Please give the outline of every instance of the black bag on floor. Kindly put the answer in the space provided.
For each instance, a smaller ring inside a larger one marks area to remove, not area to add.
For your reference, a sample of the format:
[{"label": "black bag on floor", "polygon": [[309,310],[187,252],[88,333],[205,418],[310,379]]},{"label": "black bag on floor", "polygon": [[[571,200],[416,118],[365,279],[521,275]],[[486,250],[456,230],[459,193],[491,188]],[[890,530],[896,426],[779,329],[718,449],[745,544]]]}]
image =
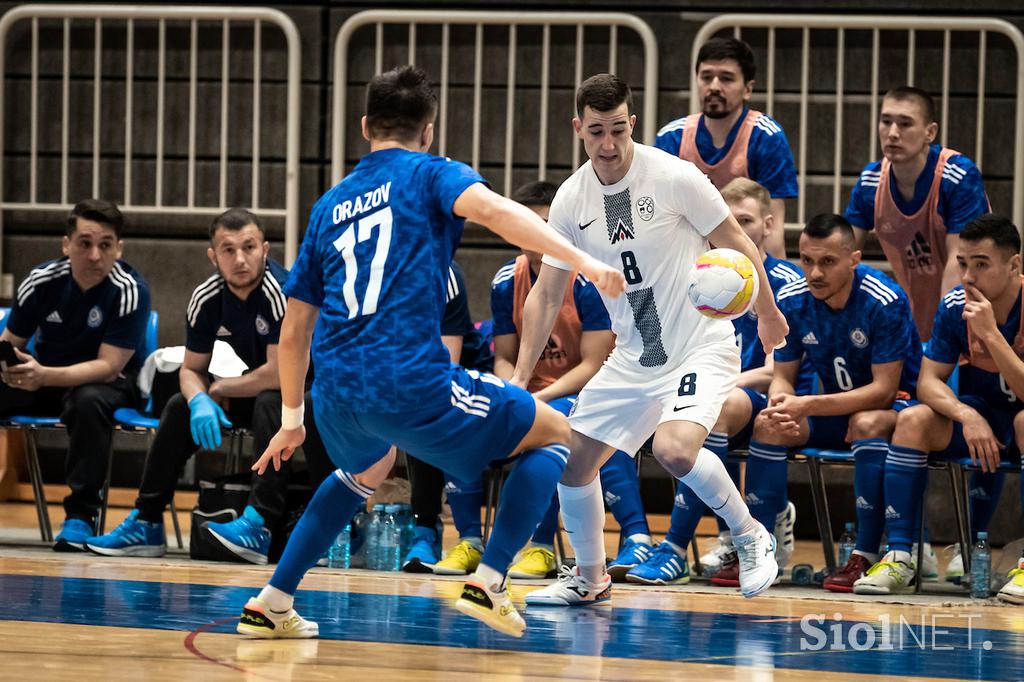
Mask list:
[{"label": "black bag on floor", "polygon": [[233,521],[241,515],[248,501],[250,490],[250,473],[240,473],[218,478],[213,481],[199,481],[198,505],[192,510],[192,522],[190,538],[190,558],[195,559],[234,562],[244,561],[225,548],[205,530],[204,525],[211,521],[221,523]]}]

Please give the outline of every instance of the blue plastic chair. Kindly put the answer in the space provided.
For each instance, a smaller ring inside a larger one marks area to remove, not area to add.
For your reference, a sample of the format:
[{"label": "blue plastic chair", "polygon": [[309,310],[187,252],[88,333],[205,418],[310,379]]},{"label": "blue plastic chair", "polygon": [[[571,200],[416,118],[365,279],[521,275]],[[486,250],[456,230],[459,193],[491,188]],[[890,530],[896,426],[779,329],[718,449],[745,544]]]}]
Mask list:
[{"label": "blue plastic chair", "polygon": [[[45,492],[38,455],[38,432],[44,429],[63,429],[58,417],[27,415],[15,415],[6,420],[6,425],[22,429],[25,433],[27,467],[33,491],[42,541],[51,543],[54,538],[48,512]],[[103,488],[98,533],[102,534],[105,528],[113,454],[113,446],[108,454],[107,473]],[[146,330],[144,349],[146,356],[156,350],[159,314],[155,311],[151,311]],[[0,320],[6,325],[8,309],[0,309]],[[26,347],[31,351],[34,346],[34,336]]]}]

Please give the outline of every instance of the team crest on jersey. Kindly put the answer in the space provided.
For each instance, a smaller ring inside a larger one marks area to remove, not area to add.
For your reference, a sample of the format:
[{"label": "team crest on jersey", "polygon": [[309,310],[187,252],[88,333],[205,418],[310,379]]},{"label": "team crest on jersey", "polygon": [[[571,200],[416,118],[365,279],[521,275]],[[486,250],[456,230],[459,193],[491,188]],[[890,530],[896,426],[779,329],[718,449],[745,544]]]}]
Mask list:
[{"label": "team crest on jersey", "polygon": [[637,200],[636,206],[639,217],[645,221],[650,221],[654,215],[654,203],[653,198],[646,196]]},{"label": "team crest on jersey", "polygon": [[258,333],[263,336],[267,335],[269,332],[269,326],[266,320],[261,315],[257,315],[255,321],[255,326]]},{"label": "team crest on jersey", "polygon": [[850,339],[854,346],[861,349],[866,348],[870,342],[867,335],[861,328],[854,328],[850,333]]},{"label": "team crest on jersey", "polygon": [[621,192],[611,195],[604,195],[604,202],[606,221],[610,243],[615,244],[628,239],[635,239],[635,233],[632,218],[632,210],[629,190],[625,189]]},{"label": "team crest on jersey", "polygon": [[93,306],[90,310],[87,317],[87,323],[90,328],[97,328],[103,323],[103,313],[99,306]]}]

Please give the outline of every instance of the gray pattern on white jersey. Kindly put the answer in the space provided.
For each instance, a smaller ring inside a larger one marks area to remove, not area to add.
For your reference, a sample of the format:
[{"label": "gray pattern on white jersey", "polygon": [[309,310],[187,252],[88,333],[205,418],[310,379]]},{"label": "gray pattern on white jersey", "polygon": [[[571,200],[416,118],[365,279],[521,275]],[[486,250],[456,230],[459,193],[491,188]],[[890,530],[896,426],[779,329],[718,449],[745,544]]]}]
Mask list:
[{"label": "gray pattern on white jersey", "polygon": [[603,196],[609,241],[613,244],[625,239],[635,239],[635,234],[632,219],[631,201],[628,187],[622,191],[614,194]]}]

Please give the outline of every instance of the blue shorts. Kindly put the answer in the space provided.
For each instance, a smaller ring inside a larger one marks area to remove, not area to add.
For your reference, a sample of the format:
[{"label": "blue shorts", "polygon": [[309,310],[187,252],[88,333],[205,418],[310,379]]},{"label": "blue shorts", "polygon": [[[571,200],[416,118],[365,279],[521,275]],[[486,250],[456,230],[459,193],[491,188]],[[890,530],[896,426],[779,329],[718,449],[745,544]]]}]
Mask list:
[{"label": "blue shorts", "polygon": [[748,447],[753,431],[754,421],[758,415],[768,404],[768,400],[767,395],[750,388],[744,387],[740,389],[746,394],[750,401],[752,406],[750,418],[745,426],[738,432],[729,439],[729,450],[742,449]]},{"label": "blue shorts", "polygon": [[452,396],[442,403],[400,413],[364,412],[349,409],[345,403],[315,380],[313,388],[314,416],[325,447],[334,465],[346,472],[358,473],[366,470],[386,454],[392,443],[405,451],[416,453],[417,458],[438,468],[458,480],[473,480],[493,460],[509,456],[528,433],[534,422],[536,410],[535,399],[525,390],[508,384],[492,375],[452,366]]},{"label": "blue shorts", "polygon": [[[1023,408],[1007,409],[1000,405],[994,405],[985,398],[973,395],[960,395],[957,399],[978,411],[991,427],[994,435],[1001,445],[1001,459],[1009,459],[1011,454],[1018,451],[1014,436],[1013,420]],[[936,457],[944,459],[957,459],[971,456],[963,434],[963,427],[961,423],[954,421],[952,435],[949,443],[945,449],[930,454]]]},{"label": "blue shorts", "polygon": [[[849,415],[837,415],[833,416],[812,416],[808,417],[810,433],[809,439],[805,447],[819,449],[849,450],[851,444],[845,441],[848,430]],[[915,399],[897,399],[892,405],[891,410],[898,412],[917,403]]]}]

